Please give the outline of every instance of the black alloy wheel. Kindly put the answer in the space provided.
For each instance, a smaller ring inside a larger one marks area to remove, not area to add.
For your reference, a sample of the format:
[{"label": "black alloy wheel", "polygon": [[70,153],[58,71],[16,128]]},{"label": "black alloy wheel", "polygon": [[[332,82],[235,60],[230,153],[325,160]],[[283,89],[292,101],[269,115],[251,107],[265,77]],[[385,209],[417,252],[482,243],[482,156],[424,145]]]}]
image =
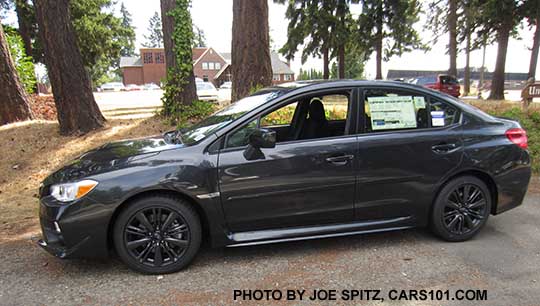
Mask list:
[{"label": "black alloy wheel", "polygon": [[441,190],[434,204],[431,220],[431,225],[435,234],[448,241],[464,241],[469,239],[476,235],[485,224],[489,216],[491,209],[491,196],[488,188],[482,180],[472,176],[462,176],[449,181]]},{"label": "black alloy wheel", "polygon": [[141,199],[129,204],[127,208],[121,212],[116,221],[113,236],[117,252],[121,259],[132,269],[149,274],[160,274],[176,272],[189,264],[196,254],[200,246],[201,240],[201,227],[199,218],[196,212],[190,204],[180,199],[166,196],[156,196]]},{"label": "black alloy wheel", "polygon": [[477,185],[466,183],[459,186],[452,191],[447,198],[443,212],[443,222],[447,230],[456,235],[460,235],[468,233],[482,224],[482,220],[485,218],[487,203],[484,193]]},{"label": "black alloy wheel", "polygon": [[146,208],[141,210],[131,218],[124,230],[124,243],[130,254],[137,259],[140,263],[154,267],[160,267],[172,264],[178,260],[185,252],[190,242],[190,231],[188,226],[181,216],[172,210],[159,207]]}]

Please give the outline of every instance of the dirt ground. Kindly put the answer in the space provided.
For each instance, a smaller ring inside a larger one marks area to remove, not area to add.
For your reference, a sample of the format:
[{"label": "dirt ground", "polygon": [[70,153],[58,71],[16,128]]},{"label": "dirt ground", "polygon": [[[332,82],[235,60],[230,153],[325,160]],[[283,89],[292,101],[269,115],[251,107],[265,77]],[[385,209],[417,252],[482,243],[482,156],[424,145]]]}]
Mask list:
[{"label": "dirt ground", "polygon": [[123,120],[109,119],[106,128],[88,134],[82,137],[71,136],[67,137],[58,135],[58,124],[54,121],[30,121],[0,126],[0,148],[2,148],[2,157],[0,161],[0,223],[0,241],[13,238],[29,230],[37,230],[37,222],[38,207],[37,192],[40,182],[55,169],[86,151],[111,141],[127,138],[134,138],[158,134],[173,128],[165,126],[158,118],[153,117],[144,119],[127,119]]}]

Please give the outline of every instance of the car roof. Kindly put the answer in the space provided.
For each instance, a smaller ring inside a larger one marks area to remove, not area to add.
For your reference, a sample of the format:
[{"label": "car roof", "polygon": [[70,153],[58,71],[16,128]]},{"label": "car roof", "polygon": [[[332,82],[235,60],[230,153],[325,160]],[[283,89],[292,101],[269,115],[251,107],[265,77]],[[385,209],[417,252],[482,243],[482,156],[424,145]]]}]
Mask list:
[{"label": "car roof", "polygon": [[416,90],[432,94],[438,93],[431,90],[426,90],[425,87],[400,81],[382,80],[357,80],[341,79],[339,80],[320,80],[298,81],[273,86],[262,89],[261,92],[270,92],[293,93],[303,93],[315,90],[334,89],[332,88],[351,87],[376,86]]}]

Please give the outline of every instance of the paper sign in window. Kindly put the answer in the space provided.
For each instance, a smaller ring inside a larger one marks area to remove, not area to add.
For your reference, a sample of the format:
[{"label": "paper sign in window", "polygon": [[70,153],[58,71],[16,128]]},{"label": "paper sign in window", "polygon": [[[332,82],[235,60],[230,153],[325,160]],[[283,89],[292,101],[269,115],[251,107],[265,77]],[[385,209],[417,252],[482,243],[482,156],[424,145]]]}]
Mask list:
[{"label": "paper sign in window", "polygon": [[432,125],[433,127],[437,127],[444,126],[445,124],[445,115],[444,111],[431,111]]},{"label": "paper sign in window", "polygon": [[390,97],[384,96],[386,97],[369,97],[368,100],[369,109],[372,117],[370,118],[373,131],[379,130],[398,129],[416,128],[417,126],[414,101],[412,96],[394,96]]}]

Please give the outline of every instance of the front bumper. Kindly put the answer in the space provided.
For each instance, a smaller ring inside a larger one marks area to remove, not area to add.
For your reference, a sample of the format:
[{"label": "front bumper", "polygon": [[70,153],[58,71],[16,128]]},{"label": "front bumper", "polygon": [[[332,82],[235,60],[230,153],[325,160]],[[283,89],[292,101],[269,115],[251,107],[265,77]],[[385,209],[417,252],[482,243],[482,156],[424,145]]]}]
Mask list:
[{"label": "front bumper", "polygon": [[42,233],[42,239],[38,240],[38,245],[54,256],[61,258],[87,258],[104,257],[108,256],[108,222],[110,219],[110,213],[102,206],[87,197],[69,204],[60,204],[51,197],[47,196],[40,200],[40,222]]}]

